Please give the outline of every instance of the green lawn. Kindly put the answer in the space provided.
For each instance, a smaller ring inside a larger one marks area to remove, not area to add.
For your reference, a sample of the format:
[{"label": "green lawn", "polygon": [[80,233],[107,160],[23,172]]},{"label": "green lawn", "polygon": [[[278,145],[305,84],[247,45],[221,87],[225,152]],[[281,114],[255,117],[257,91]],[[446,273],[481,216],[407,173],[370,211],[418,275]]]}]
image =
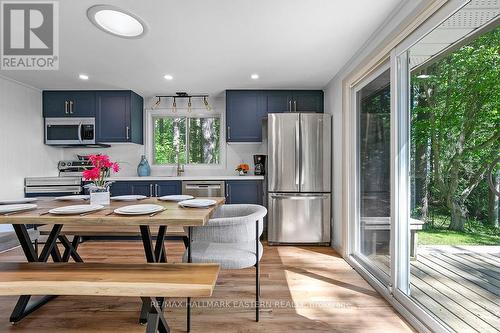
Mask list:
[{"label": "green lawn", "polygon": [[418,244],[421,245],[495,245],[500,246],[500,230],[484,225],[481,222],[472,220],[467,221],[464,232],[451,231],[447,229],[449,223],[447,218],[443,216],[436,219],[433,227],[425,224],[424,230],[418,231]]}]

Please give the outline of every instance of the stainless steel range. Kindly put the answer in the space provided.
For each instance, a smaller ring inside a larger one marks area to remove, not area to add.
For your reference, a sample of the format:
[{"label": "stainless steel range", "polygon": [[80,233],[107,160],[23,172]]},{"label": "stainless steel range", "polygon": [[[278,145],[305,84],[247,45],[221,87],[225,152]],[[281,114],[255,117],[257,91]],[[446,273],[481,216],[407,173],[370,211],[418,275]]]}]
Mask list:
[{"label": "stainless steel range", "polygon": [[83,171],[92,167],[91,161],[87,160],[64,160],[58,162],[59,177],[82,177]]},{"label": "stainless steel range", "polygon": [[27,197],[50,196],[58,196],[76,194],[81,194],[82,190],[82,177],[31,177],[29,178],[25,178],[25,194]]}]

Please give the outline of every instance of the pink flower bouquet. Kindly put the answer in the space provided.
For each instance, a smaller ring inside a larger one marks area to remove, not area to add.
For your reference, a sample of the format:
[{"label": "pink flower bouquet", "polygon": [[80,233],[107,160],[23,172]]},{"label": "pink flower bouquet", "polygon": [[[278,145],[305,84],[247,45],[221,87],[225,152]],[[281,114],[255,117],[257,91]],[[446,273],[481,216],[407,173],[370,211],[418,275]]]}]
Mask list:
[{"label": "pink flower bouquet", "polygon": [[111,172],[118,172],[120,168],[118,163],[110,161],[109,156],[105,155],[90,155],[89,159],[93,167],[83,172],[83,179],[86,181],[90,181],[94,182],[86,186],[92,190],[101,190],[107,191],[111,182],[107,182],[105,179],[110,176]]}]

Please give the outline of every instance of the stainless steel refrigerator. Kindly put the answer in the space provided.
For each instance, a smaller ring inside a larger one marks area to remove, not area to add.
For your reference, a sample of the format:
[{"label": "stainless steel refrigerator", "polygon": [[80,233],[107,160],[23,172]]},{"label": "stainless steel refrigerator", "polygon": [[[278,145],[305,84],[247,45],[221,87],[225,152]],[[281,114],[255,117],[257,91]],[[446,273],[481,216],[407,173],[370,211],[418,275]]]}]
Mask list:
[{"label": "stainless steel refrigerator", "polygon": [[326,114],[286,113],[268,114],[267,124],[263,127],[267,133],[264,143],[267,141],[268,158],[266,174],[267,179],[268,229],[268,240],[270,244],[289,243],[330,243],[331,205],[331,116]]}]

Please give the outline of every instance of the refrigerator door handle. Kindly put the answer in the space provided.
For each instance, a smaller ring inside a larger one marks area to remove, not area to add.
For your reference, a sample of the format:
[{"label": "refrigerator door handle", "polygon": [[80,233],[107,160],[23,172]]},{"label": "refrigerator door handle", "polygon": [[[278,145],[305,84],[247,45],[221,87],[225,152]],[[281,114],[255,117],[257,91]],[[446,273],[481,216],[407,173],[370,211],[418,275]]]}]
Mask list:
[{"label": "refrigerator door handle", "polygon": [[300,135],[299,130],[300,126],[299,121],[297,121],[295,127],[295,158],[294,162],[295,178],[295,184],[299,186],[300,178]]},{"label": "refrigerator door handle", "polygon": [[328,197],[327,195],[319,194],[271,194],[271,198],[278,199],[282,199],[301,200],[305,200],[309,199],[318,198],[327,199]]}]

